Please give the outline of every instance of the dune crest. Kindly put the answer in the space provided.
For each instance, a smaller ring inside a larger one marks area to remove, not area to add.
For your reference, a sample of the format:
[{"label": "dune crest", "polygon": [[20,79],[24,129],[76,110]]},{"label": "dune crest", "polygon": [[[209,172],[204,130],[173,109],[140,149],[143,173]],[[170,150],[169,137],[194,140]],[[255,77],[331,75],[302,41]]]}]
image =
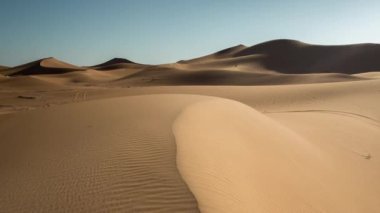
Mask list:
[{"label": "dune crest", "polygon": [[109,68],[122,64],[137,64],[127,59],[121,58],[113,58],[103,63],[91,66],[89,67],[96,69],[105,69]]},{"label": "dune crest", "polygon": [[[372,181],[380,176],[360,167],[351,167],[351,171],[341,170],[337,167],[337,160],[331,156],[329,150],[325,150],[317,143],[307,140],[294,132],[262,114],[245,105],[234,101],[219,99],[214,99],[207,101],[199,102],[184,109],[174,124],[173,129],[178,148],[178,167],[184,179],[197,199],[201,212],[293,212],[375,212],[379,207],[378,202],[374,199],[359,202],[356,193],[360,193],[360,197],[379,197],[378,189],[379,185],[374,186]],[[355,180],[343,181],[334,186],[344,176],[354,177],[357,172],[372,180],[367,184],[355,185]],[[353,164],[361,162],[369,157],[353,158],[351,156],[342,157]],[[352,190],[349,194],[344,188]]]}]

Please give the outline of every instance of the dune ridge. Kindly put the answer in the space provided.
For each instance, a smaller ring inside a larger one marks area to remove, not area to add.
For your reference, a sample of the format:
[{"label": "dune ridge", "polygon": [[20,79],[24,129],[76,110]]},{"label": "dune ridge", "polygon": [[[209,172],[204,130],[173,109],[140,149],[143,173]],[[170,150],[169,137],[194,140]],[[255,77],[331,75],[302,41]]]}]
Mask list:
[{"label": "dune ridge", "polygon": [[[380,72],[380,63],[376,56],[380,54],[380,44],[363,44],[332,46],[312,45],[293,40],[282,39],[270,41],[248,47],[239,45],[198,58],[189,60],[183,60],[173,64],[152,65],[138,64],[124,58],[115,58],[101,64],[87,67],[81,67],[69,64],[53,58],[48,58],[15,67],[2,70],[2,74],[7,76],[59,74],[83,71],[94,72],[90,70],[106,72],[109,77],[97,82],[104,83],[108,86],[149,86],[172,85],[276,85],[317,83],[364,80],[379,76],[375,75],[361,75],[361,73]],[[78,82],[82,84],[93,84],[93,79],[82,78]],[[72,80],[66,82],[76,82]]]},{"label": "dune ridge", "polygon": [[[201,212],[376,212],[380,207],[376,199],[380,186],[376,180],[380,177],[379,173],[374,173],[368,164],[378,165],[378,163],[365,162],[373,153],[378,153],[380,145],[375,138],[380,138],[377,120],[377,128],[365,122],[343,116],[333,116],[336,124],[331,125],[332,120],[322,123],[330,128],[337,124],[342,118],[346,124],[344,128],[355,130],[360,129],[370,135],[365,143],[361,144],[357,140],[347,137],[347,143],[336,142],[328,137],[334,137],[328,134],[334,133],[336,138],[344,138],[339,131],[325,131],[329,129],[318,127],[324,133],[319,135],[309,132],[307,137],[298,134],[292,129],[283,126],[283,122],[277,122],[253,109],[238,102],[214,98],[210,100],[196,103],[185,108],[174,123],[173,130],[178,145],[178,165],[181,173],[197,199]],[[372,145],[370,155],[360,147]],[[310,119],[309,114],[304,110],[305,119]],[[318,112],[313,120],[321,117]],[[324,141],[333,141],[333,144],[326,144]],[[295,121],[289,117],[285,121]],[[302,125],[306,122],[293,122]],[[364,176],[367,181],[362,183]],[[294,113],[288,112],[291,117]]]}]

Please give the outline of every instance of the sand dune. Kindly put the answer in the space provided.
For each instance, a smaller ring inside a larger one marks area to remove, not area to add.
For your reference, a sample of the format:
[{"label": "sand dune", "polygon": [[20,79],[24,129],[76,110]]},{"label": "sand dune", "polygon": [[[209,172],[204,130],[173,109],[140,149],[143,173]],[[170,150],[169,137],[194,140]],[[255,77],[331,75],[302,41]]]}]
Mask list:
[{"label": "sand dune", "polygon": [[[376,212],[380,207],[377,198],[379,194],[380,185],[378,181],[380,174],[372,169],[380,169],[378,160],[370,158],[379,154],[380,148],[378,141],[380,135],[379,122],[371,119],[362,119],[355,116],[331,112],[326,113],[302,111],[294,116],[294,112],[286,112],[274,117],[287,125],[282,125],[249,107],[237,102],[225,100],[210,100],[191,105],[179,116],[174,126],[174,132],[177,142],[179,168],[190,188],[196,197],[202,212]],[[359,131],[365,135],[365,139],[355,134],[345,134],[352,131]]]},{"label": "sand dune", "polygon": [[121,58],[114,58],[110,60],[100,64],[92,66],[90,66],[90,68],[103,71],[119,69],[138,69],[146,66],[145,65],[139,64],[138,64],[127,59]]},{"label": "sand dune", "polygon": [[[378,55],[380,55],[380,44],[361,44],[349,45],[333,46],[311,45],[293,40],[274,40],[263,43],[247,48],[241,47],[239,50],[228,56],[236,58],[244,56],[255,55],[264,56],[255,62],[266,68],[266,69],[289,74],[312,73],[345,73],[349,74],[372,71],[376,71],[380,70],[380,62],[378,59]],[[203,62],[202,58],[195,60],[186,61],[186,63],[194,63]],[[206,59],[214,59],[218,52],[209,56],[202,57]]]},{"label": "sand dune", "polygon": [[65,62],[60,61],[52,57],[31,62],[23,65],[22,65],[7,69],[4,73],[4,74],[12,76],[21,75],[28,75],[49,74],[59,74],[67,72],[69,72],[77,70],[82,70],[83,68],[78,67],[74,65],[69,64]]},{"label": "sand dune", "polygon": [[242,50],[247,48],[246,46],[239,44],[241,45],[239,45],[222,50],[210,55],[205,56],[189,60],[183,60],[177,62],[179,63],[196,63],[213,60],[219,59],[223,59],[231,57]]},{"label": "sand dune", "polygon": [[100,64],[92,66],[93,67],[100,67],[113,65],[118,64],[125,63],[129,64],[130,63],[134,64],[135,63],[127,59],[121,58],[114,58],[112,59]]},{"label": "sand dune", "polygon": [[335,212],[376,213],[380,211],[378,199],[380,195],[380,67],[378,58],[380,49],[378,44],[366,44],[335,46],[313,45],[291,40],[276,40],[248,47],[240,45],[198,58],[160,65],[143,65],[119,57],[95,66],[82,67],[69,64],[53,58],[48,58],[0,71],[0,212],[242,212]]},{"label": "sand dune", "polygon": [[275,40],[277,41],[268,42],[245,49],[234,55],[237,57],[240,56],[255,54],[264,54],[268,56],[261,62],[269,69],[284,73],[310,73],[329,72],[348,73],[348,74],[372,71],[380,70],[380,63],[377,59],[380,52],[380,44],[360,44],[354,45],[332,46],[309,45],[294,41],[282,40]]}]

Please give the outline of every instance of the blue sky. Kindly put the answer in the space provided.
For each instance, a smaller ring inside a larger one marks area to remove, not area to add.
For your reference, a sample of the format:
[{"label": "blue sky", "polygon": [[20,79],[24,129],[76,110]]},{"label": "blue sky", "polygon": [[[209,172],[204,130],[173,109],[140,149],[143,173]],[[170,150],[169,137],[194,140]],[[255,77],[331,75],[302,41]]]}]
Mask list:
[{"label": "blue sky", "polygon": [[96,64],[115,57],[123,57],[137,62],[154,64],[174,62],[183,59],[187,59],[211,53],[238,44],[251,45],[269,40],[283,38],[300,40],[309,43],[323,44],[380,43],[380,0],[374,0],[318,0],[268,0],[262,1],[244,0],[60,0],[2,0],[0,7],[0,64],[11,66],[50,56],[78,65],[89,65]]}]

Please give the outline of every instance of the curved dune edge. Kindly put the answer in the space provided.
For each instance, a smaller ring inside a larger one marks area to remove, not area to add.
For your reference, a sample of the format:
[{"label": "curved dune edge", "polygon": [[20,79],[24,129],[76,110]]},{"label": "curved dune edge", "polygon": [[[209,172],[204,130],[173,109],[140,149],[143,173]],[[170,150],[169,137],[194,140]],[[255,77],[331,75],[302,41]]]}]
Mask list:
[{"label": "curved dune edge", "polygon": [[[173,132],[175,136],[177,145],[177,164],[181,174],[196,198],[201,212],[369,212],[376,212],[379,207],[374,197],[379,196],[376,187],[371,188],[371,184],[357,184],[349,178],[344,178],[359,172],[363,172],[363,176],[377,177],[373,171],[354,167],[346,174],[337,168],[333,158],[324,150],[273,120],[251,108],[239,102],[223,99],[213,99],[191,105],[184,109],[173,125]],[[346,162],[364,161],[358,157],[353,160]]]}]

